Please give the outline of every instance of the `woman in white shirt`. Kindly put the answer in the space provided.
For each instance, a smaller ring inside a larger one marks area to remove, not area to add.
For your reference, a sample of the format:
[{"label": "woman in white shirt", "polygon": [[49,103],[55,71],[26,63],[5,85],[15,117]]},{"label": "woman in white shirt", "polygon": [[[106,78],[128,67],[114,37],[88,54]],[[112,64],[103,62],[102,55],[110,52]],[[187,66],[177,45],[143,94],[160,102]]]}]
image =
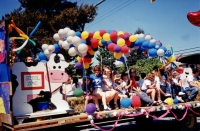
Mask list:
[{"label": "woman in white shirt", "polygon": [[65,94],[65,99],[68,97],[73,97],[74,96],[73,93],[76,88],[77,87],[73,86],[73,84],[70,76],[67,81],[62,84],[62,93]]}]

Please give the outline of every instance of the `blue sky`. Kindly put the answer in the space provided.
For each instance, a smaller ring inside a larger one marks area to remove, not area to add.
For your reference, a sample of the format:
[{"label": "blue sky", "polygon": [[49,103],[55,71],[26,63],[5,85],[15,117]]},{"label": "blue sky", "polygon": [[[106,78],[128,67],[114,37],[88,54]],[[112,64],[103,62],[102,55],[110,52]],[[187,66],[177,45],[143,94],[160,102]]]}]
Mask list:
[{"label": "blue sky", "polygon": [[[157,0],[151,4],[149,0],[107,0],[98,6],[98,14],[94,21],[86,25],[85,30],[89,32],[94,32],[103,29],[107,30],[110,29],[118,31],[122,31],[127,32],[134,33],[138,27],[142,28],[146,34],[150,34],[153,38],[162,42],[164,46],[171,45],[175,51],[189,48],[198,47],[200,46],[200,28],[191,24],[187,18],[187,12],[194,12],[200,10],[200,0]],[[1,0],[0,8],[1,8],[0,16],[4,15],[5,13],[9,13],[20,6],[18,0]],[[78,1],[78,4],[84,3],[95,4],[102,0],[70,0],[73,2]]]}]

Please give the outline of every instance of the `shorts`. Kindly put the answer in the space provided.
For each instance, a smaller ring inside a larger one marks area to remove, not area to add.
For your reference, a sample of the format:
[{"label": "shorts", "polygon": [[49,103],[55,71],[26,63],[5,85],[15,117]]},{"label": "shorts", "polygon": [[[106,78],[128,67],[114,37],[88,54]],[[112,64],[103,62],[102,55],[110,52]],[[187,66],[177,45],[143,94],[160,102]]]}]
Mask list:
[{"label": "shorts", "polygon": [[103,92],[102,88],[96,88],[94,91],[95,96],[97,94],[101,94],[99,93]]},{"label": "shorts", "polygon": [[147,89],[143,90],[140,90],[145,93],[147,92]]}]

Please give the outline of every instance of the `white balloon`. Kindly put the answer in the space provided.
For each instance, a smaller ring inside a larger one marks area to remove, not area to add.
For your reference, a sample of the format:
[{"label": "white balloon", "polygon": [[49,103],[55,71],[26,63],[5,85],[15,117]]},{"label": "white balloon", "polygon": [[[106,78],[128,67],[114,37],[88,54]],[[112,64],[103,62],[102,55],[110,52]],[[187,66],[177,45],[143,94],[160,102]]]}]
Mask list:
[{"label": "white balloon", "polygon": [[72,41],[73,37],[72,36],[68,36],[67,38],[67,42],[70,44],[72,44]]},{"label": "white balloon", "polygon": [[146,35],[145,38],[145,40],[150,41],[151,40],[151,36],[150,35]]},{"label": "white balloon", "polygon": [[64,29],[59,29],[58,33],[60,38],[64,38]]},{"label": "white balloon", "polygon": [[48,44],[44,44],[43,43],[42,48],[43,51],[47,49],[48,48]]},{"label": "white balloon", "polygon": [[86,53],[82,53],[78,52],[78,55],[83,57],[87,55],[87,51]]},{"label": "white balloon", "polygon": [[78,47],[78,51],[81,53],[86,53],[88,49],[88,46],[85,44],[80,44]]},{"label": "white balloon", "polygon": [[70,28],[67,27],[63,29],[64,38],[65,37],[69,36],[68,35],[68,31],[70,31]]},{"label": "white balloon", "polygon": [[49,45],[48,48],[49,52],[54,52],[55,50],[55,49],[54,45]]},{"label": "white balloon", "polygon": [[77,51],[75,47],[71,47],[68,51],[68,54],[71,56],[75,56],[77,53]]},{"label": "white balloon", "polygon": [[65,42],[63,40],[59,40],[58,44],[61,48],[62,47],[62,43]]},{"label": "white balloon", "polygon": [[69,36],[75,36],[75,31],[73,30],[69,30],[67,34]]},{"label": "white balloon", "polygon": [[66,41],[65,40],[62,44],[62,48],[66,50],[69,49],[70,44]]},{"label": "white balloon", "polygon": [[114,63],[116,67],[119,67],[124,64],[120,61],[115,61]]},{"label": "white balloon", "polygon": [[139,34],[135,34],[136,38],[140,37],[139,36]]},{"label": "white balloon", "polygon": [[155,39],[151,39],[150,42],[151,43],[155,43],[157,41]]},{"label": "white balloon", "polygon": [[53,39],[56,41],[59,41],[60,39],[59,35],[60,34],[56,33],[53,35]]},{"label": "white balloon", "polygon": [[78,36],[74,36],[72,39],[72,44],[73,42],[74,46],[78,47],[80,45],[81,41],[81,40]]},{"label": "white balloon", "polygon": [[49,50],[47,48],[44,52],[45,55],[48,56],[51,54]]},{"label": "white balloon", "polygon": [[158,57],[159,56],[163,56],[165,52],[164,51],[163,49],[158,49],[157,52]]},{"label": "white balloon", "polygon": [[141,33],[141,34],[138,35],[138,38],[144,38],[145,36],[145,35]]}]

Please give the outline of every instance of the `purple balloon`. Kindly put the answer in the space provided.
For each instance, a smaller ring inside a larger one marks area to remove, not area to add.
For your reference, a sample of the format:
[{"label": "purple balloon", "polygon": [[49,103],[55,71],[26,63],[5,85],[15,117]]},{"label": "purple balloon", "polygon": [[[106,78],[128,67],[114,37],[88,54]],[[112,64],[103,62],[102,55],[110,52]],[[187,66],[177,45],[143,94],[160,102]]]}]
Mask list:
[{"label": "purple balloon", "polygon": [[94,104],[92,103],[88,103],[90,104],[87,104],[86,108],[86,112],[90,115],[92,115],[96,110],[96,108]]},{"label": "purple balloon", "polygon": [[117,45],[114,47],[114,51],[117,52],[121,52],[122,48],[119,46]]},{"label": "purple balloon", "polygon": [[129,36],[128,35],[124,35],[124,39],[127,40],[129,39]]},{"label": "purple balloon", "polygon": [[76,63],[76,68],[79,69],[83,68],[82,67],[82,64],[79,62]]}]

